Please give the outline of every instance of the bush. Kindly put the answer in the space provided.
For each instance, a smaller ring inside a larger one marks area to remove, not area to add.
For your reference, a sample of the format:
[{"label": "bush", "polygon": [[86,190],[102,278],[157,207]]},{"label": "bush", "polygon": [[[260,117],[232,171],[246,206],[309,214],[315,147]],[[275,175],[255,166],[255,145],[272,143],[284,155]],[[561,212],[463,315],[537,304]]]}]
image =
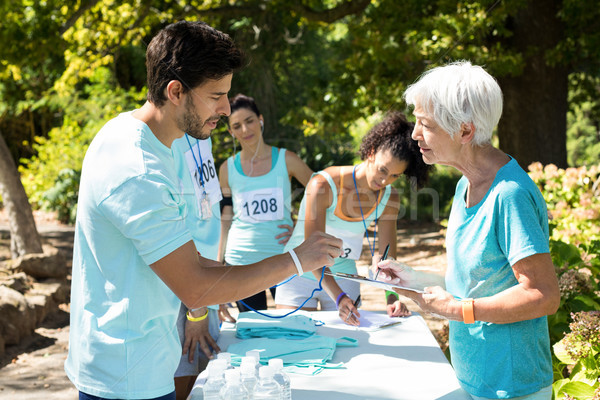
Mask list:
[{"label": "bush", "polygon": [[550,219],[550,226],[552,230],[551,239],[576,244],[585,243],[591,240],[600,240],[600,166],[560,169],[552,164],[544,166],[540,163],[534,163],[529,166],[530,176],[539,187],[547,203]]},{"label": "bush", "polygon": [[66,99],[54,94],[53,100],[63,112],[62,125],[51,130],[46,137],[36,137],[32,146],[36,153],[31,159],[22,159],[19,169],[22,182],[33,208],[39,208],[57,212],[62,222],[73,222],[76,208],[79,176],[85,153],[92,139],[105,122],[122,112],[134,109],[143,100],[144,94],[133,89],[126,91],[118,87],[110,71],[105,68],[98,68],[78,96]]}]

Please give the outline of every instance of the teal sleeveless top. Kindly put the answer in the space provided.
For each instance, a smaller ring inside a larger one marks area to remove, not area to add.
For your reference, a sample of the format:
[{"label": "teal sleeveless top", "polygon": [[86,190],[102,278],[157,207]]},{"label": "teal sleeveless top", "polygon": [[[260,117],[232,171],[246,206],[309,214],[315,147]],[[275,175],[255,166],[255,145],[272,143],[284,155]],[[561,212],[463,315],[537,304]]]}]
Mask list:
[{"label": "teal sleeveless top", "polygon": [[[359,259],[362,251],[362,245],[365,232],[365,226],[369,226],[375,219],[375,210],[365,217],[364,223],[361,219],[351,221],[343,219],[335,215],[338,199],[338,195],[336,186],[331,176],[326,171],[321,171],[317,173],[325,178],[329,184],[331,188],[333,196],[331,205],[326,209],[326,232],[343,240],[343,254],[338,258],[330,269],[334,272],[339,272],[352,274],[356,274],[357,270],[355,261]],[[284,251],[290,250],[301,244],[304,240],[304,227],[306,194],[302,199],[297,222],[292,235],[285,247]],[[379,217],[385,208],[391,192],[391,187],[387,185],[377,207]],[[301,275],[309,279],[316,280],[312,272]]]},{"label": "teal sleeveless top", "polygon": [[273,147],[273,165],[270,171],[262,176],[250,177],[245,175],[234,157],[229,157],[227,161],[229,185],[231,189],[234,214],[227,241],[225,257],[226,262],[232,265],[244,265],[254,263],[274,255],[282,254],[284,246],[274,237],[285,231],[277,226],[284,224],[293,225],[290,212],[291,206],[291,184],[285,160],[285,149],[278,149]]}]

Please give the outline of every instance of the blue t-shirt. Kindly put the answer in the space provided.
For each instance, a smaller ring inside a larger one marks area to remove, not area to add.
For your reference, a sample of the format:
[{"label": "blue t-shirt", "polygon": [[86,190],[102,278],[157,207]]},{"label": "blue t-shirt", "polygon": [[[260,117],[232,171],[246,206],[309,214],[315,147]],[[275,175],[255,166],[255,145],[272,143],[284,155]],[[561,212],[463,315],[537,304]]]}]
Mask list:
[{"label": "blue t-shirt", "polygon": [[[515,160],[511,160],[498,171],[490,189],[479,203],[467,209],[465,199],[468,186],[468,180],[463,176],[458,182],[449,219],[446,242],[448,263],[446,278],[446,289],[458,298],[477,298],[491,296],[518,284],[511,266],[520,260],[535,254],[549,252],[549,234],[546,205],[539,189]],[[450,335],[449,339],[452,362],[461,385],[472,395],[489,398],[508,398],[531,394],[551,384],[553,380],[547,320],[546,316],[535,319],[506,324],[496,324],[479,321],[469,325],[458,321],[450,321]]]},{"label": "blue t-shirt", "polygon": [[75,231],[72,277],[69,352],[65,365],[65,371],[78,390],[96,396],[112,398],[152,398],[166,395],[174,390],[173,376],[179,361],[181,349],[176,327],[180,301],[149,266],[193,239],[184,221],[185,205],[174,165],[172,151],[157,139],[147,125],[125,112],[107,123],[94,138],[87,152],[83,163]]}]

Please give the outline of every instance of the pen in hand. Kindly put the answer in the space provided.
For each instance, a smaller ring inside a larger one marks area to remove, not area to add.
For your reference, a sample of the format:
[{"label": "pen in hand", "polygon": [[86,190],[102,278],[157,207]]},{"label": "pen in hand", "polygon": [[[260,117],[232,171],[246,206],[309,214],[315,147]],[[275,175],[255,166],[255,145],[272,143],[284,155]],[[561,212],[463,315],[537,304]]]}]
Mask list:
[{"label": "pen in hand", "polygon": [[[359,294],[357,298],[354,302],[354,304],[353,302],[354,308],[358,308],[359,305],[361,300],[361,295]],[[347,321],[350,317],[352,314],[352,312],[350,312],[346,318],[345,321]]]},{"label": "pen in hand", "polygon": [[[385,248],[383,255],[380,260],[381,261],[385,260],[387,257],[389,251],[389,247],[390,247],[389,243],[388,243]],[[380,270],[378,267],[377,270],[374,280],[377,280]]]}]

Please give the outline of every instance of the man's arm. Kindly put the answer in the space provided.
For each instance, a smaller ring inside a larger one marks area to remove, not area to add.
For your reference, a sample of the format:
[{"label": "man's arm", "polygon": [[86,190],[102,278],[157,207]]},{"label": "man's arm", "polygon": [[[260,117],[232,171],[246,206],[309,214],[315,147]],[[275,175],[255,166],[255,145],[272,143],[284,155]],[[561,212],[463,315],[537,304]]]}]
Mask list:
[{"label": "man's arm", "polygon": [[[216,304],[220,304],[248,297],[280,282],[298,272],[290,254],[286,253],[268,258],[255,264],[243,266],[233,266],[223,267],[212,261],[199,256],[192,241],[191,241],[151,265],[152,269],[181,300],[189,308],[196,308]],[[326,266],[333,265],[334,259],[340,255],[342,243],[339,239],[321,232],[316,232],[294,249],[305,272]]]}]

